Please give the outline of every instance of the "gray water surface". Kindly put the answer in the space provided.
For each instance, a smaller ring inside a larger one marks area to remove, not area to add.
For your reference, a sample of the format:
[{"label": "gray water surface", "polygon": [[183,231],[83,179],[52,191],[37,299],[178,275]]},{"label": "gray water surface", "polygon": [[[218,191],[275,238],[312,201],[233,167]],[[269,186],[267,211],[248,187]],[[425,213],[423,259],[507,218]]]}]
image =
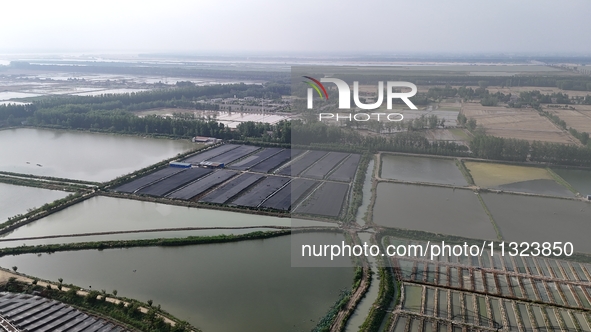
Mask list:
[{"label": "gray water surface", "polygon": [[[118,295],[146,301],[152,299],[155,305],[161,304],[164,309],[181,319],[186,320],[205,331],[309,331],[336,301],[341,289],[350,289],[354,270],[350,268],[292,268],[290,260],[290,242],[293,235],[261,240],[253,240],[230,243],[197,245],[177,247],[159,247],[61,252],[51,254],[10,256],[0,258],[0,265],[6,267],[18,266],[19,272],[54,281],[62,277],[65,283],[70,283],[86,288],[111,291],[117,289]],[[340,241],[345,239],[342,234],[333,234]]]},{"label": "gray water surface", "polygon": [[19,173],[101,182],[111,180],[119,176],[130,173],[198,146],[186,140],[155,139],[130,136],[102,134],[86,132],[27,128],[0,130],[0,170]]}]

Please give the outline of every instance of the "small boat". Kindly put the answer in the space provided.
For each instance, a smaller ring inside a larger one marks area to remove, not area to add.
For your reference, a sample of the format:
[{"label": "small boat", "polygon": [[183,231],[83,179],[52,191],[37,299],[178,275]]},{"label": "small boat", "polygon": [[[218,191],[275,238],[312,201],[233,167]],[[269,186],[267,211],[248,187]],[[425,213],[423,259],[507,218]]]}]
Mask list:
[{"label": "small boat", "polygon": [[36,164],[37,166],[42,167],[42,165],[40,164]]},{"label": "small boat", "polygon": [[28,162],[27,160],[26,164],[30,164],[29,160]]}]

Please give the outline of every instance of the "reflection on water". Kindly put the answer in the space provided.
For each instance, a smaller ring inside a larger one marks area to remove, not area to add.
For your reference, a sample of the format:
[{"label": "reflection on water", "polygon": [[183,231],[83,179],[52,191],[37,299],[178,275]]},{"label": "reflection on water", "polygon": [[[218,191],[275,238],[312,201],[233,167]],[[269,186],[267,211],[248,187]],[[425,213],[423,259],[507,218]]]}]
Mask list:
[{"label": "reflection on water", "polygon": [[[150,299],[181,319],[186,320],[205,331],[309,331],[337,300],[340,290],[350,288],[354,271],[350,268],[292,268],[290,264],[290,242],[293,235],[269,239],[244,241],[231,243],[199,245],[178,247],[159,247],[63,252],[38,256],[34,254],[0,257],[0,265],[4,267],[18,266],[19,272],[54,281],[62,277],[65,283],[72,283],[86,288],[112,290],[117,288],[119,295],[146,301]],[[335,234],[343,240],[343,235]]]},{"label": "reflection on water", "polygon": [[0,131],[0,170],[21,173],[102,182],[129,173],[197,147],[187,140],[152,139],[130,136],[99,134],[84,132],[23,128]]},{"label": "reflection on water", "polygon": [[9,217],[16,216],[14,215],[27,213],[27,209],[38,208],[47,203],[66,197],[69,193],[61,191],[51,190],[0,183],[0,222],[4,222]]},{"label": "reflection on water", "polygon": [[77,204],[21,227],[8,234],[0,236],[4,238],[22,238],[42,236],[90,233],[100,232],[191,227],[216,227],[279,226],[293,227],[306,226],[336,226],[332,223],[265,216],[217,210],[193,208],[169,205],[157,203],[100,196],[95,196]]},{"label": "reflection on water", "polygon": [[429,158],[409,156],[382,154],[382,161],[381,178],[415,182],[422,182],[463,186],[469,185],[458,168],[454,160],[437,158]]}]

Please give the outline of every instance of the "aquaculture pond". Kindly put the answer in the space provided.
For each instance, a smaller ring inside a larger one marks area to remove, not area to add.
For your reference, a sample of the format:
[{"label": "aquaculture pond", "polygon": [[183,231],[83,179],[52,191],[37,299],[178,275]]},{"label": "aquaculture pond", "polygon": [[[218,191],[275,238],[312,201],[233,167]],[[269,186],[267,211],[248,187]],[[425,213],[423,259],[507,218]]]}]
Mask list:
[{"label": "aquaculture pond", "polygon": [[24,128],[0,130],[0,170],[12,172],[99,182],[107,181],[150,165],[200,146],[187,140],[156,139],[131,136],[103,134],[86,132],[42,129]]},{"label": "aquaculture pond", "polygon": [[50,190],[45,189],[0,183],[0,222],[5,222],[7,218],[12,217],[18,214],[26,214],[28,209],[38,208],[47,203],[66,197],[69,193],[64,191]]},{"label": "aquaculture pond", "polygon": [[377,195],[373,215],[373,222],[382,226],[447,234],[472,238],[487,239],[497,238],[494,227],[474,192],[469,190],[391,183],[380,183],[377,187]]},{"label": "aquaculture pond", "polygon": [[381,177],[385,179],[390,179],[414,182],[422,182],[453,185],[460,186],[464,186],[469,185],[457,166],[455,160],[439,158],[431,158],[399,155],[383,154],[381,156],[382,164]]},{"label": "aquaculture pond", "polygon": [[[118,295],[146,301],[150,299],[174,315],[206,331],[310,331],[339,297],[341,290],[350,288],[353,280],[353,268],[292,268],[290,261],[290,239],[300,235],[293,235],[260,240],[176,247],[157,247],[59,252],[48,255],[27,254],[0,258],[0,266],[7,267],[18,266],[19,272],[54,281],[62,277],[65,282],[93,289],[118,290]],[[333,241],[342,241],[345,237],[335,232]]]},{"label": "aquaculture pond", "polygon": [[157,203],[101,196],[96,196],[18,228],[10,233],[0,235],[0,238],[11,239],[55,235],[77,234],[103,232],[195,227],[214,227],[283,226],[287,227],[310,226],[336,226],[333,223],[258,215],[216,210],[184,207]]},{"label": "aquaculture pond", "polygon": [[530,242],[573,242],[575,252],[582,252],[591,253],[591,243],[588,235],[591,231],[591,204],[580,201],[539,197],[517,196],[519,195],[483,193],[482,197],[500,230],[505,240],[521,242],[525,241]]}]

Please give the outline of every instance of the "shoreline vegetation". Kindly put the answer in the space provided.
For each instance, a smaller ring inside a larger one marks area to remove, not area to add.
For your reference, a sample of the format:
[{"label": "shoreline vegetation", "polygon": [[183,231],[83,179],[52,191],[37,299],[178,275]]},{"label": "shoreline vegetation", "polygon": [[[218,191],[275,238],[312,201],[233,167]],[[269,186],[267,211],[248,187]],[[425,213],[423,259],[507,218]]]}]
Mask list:
[{"label": "shoreline vegetation", "polygon": [[115,289],[111,295],[106,290],[99,291],[89,291],[71,284],[64,284],[61,278],[57,283],[0,268],[0,274],[9,279],[0,285],[0,290],[9,292],[35,295],[65,303],[87,314],[101,318],[134,331],[151,332],[201,332],[201,330],[191,325],[187,322],[179,319],[162,309],[160,305],[155,305],[124,297],[117,297]]}]

